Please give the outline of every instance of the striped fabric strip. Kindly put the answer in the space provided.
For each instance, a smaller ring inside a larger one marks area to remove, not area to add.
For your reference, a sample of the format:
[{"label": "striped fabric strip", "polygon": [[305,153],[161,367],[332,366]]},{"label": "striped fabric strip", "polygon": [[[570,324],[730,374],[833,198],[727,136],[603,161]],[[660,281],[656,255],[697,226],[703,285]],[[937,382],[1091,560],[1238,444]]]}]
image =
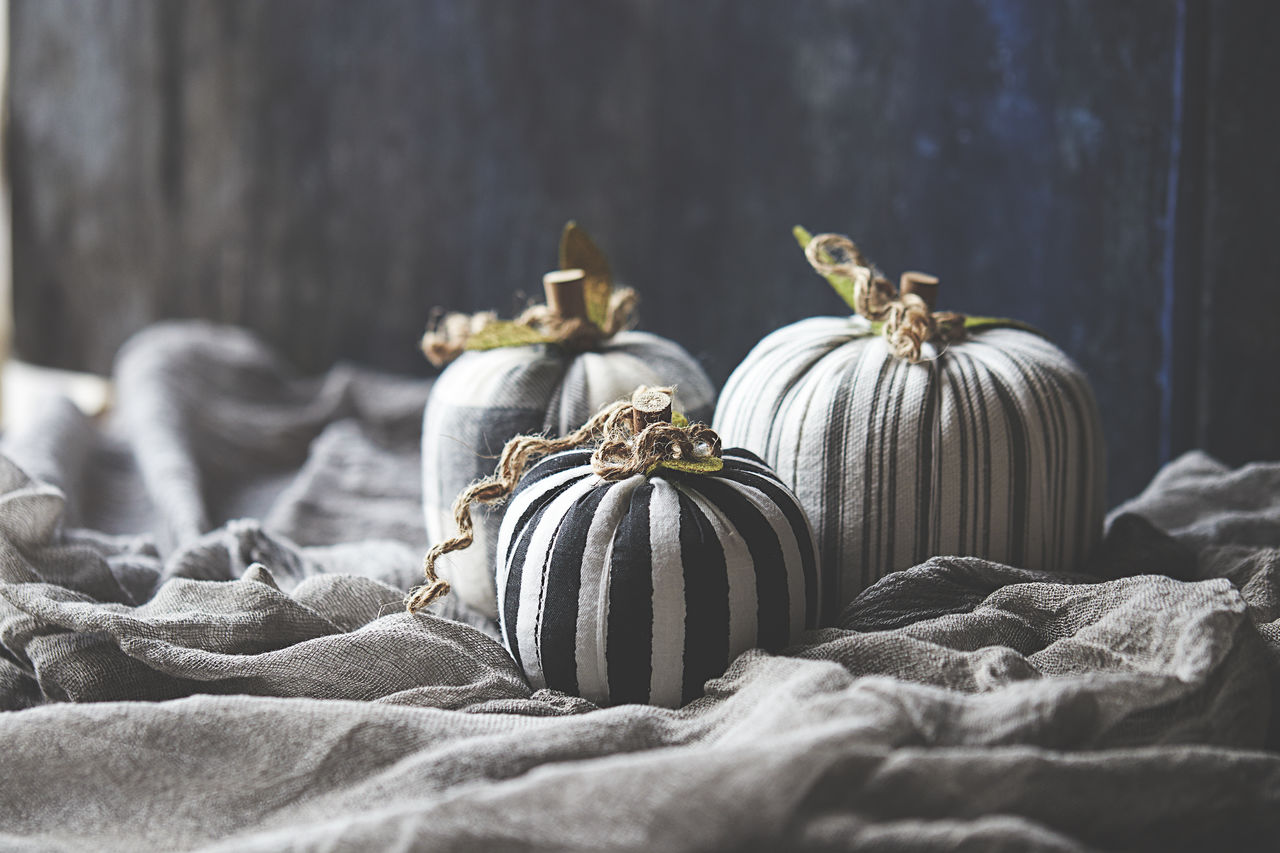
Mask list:
[{"label": "striped fabric strip", "polygon": [[721,675],[736,656],[751,647],[778,649],[794,641],[803,629],[815,626],[820,607],[816,553],[811,530],[795,497],[757,457],[745,451],[727,450],[724,471],[706,476],[669,472],[606,483],[593,474],[584,450],[553,455],[534,466],[515,492],[500,531],[499,607],[503,638],[535,688],[548,687],[583,696],[603,705],[636,702],[677,706],[700,695],[707,680]]},{"label": "striped fabric strip", "polygon": [[[881,337],[869,335],[865,322],[843,318],[814,318],[780,329],[763,339],[731,376],[723,389],[713,425],[725,442],[752,449],[796,492],[814,527],[826,601],[836,608],[889,572],[918,564],[935,555],[974,555],[1024,567],[1055,571],[1074,571],[1100,536],[1104,509],[1105,465],[1100,423],[1093,394],[1083,373],[1062,351],[1037,335],[1010,329],[991,329],[947,348],[930,361],[914,365],[893,357]],[[825,624],[836,616],[833,608],[822,615]]]},{"label": "striped fabric strip", "polygon": [[[709,421],[715,401],[715,387],[696,361],[680,345],[652,334],[631,331],[617,334],[600,350],[568,356],[553,346],[528,346],[465,353],[437,377],[424,412],[422,447],[424,515],[430,543],[440,542],[455,533],[452,505],[458,494],[475,480],[490,474],[504,445],[513,435],[543,432],[559,436],[580,427],[602,406],[631,394],[638,385],[676,384],[678,405],[694,420]],[[497,617],[494,575],[501,509],[473,508],[477,539],[471,548],[443,557],[439,570],[465,602],[491,616]]]}]

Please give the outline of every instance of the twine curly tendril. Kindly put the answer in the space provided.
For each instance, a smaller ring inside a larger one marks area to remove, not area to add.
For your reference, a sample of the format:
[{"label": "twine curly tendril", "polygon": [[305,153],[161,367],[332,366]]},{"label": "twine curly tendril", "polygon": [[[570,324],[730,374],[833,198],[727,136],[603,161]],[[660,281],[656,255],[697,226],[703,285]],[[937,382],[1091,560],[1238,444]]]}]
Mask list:
[{"label": "twine curly tendril", "polygon": [[[637,301],[637,295],[631,287],[619,287],[610,293],[603,323],[598,324],[584,317],[563,317],[547,304],[535,304],[528,307],[513,321],[513,325],[535,332],[541,339],[558,344],[574,351],[586,351],[598,348],[600,344],[629,326]],[[499,320],[493,311],[473,313],[451,312],[443,315],[421,340],[421,349],[433,367],[442,368],[458,358],[467,348],[472,338]]]},{"label": "twine curly tendril", "polygon": [[474,525],[470,508],[476,503],[491,505],[504,501],[515,489],[529,464],[540,457],[597,442],[590,461],[593,472],[604,480],[615,481],[650,472],[662,462],[698,462],[722,456],[722,442],[717,433],[705,424],[677,424],[670,421],[672,388],[641,388],[628,400],[620,400],[603,408],[581,428],[556,440],[538,435],[518,435],[504,445],[494,475],[469,485],[453,503],[457,535],[430,548],[424,560],[425,583],[411,591],[405,602],[408,611],[415,614],[450,591],[449,583],[437,575],[436,563],[443,555],[469,547],[474,542]]},{"label": "twine curly tendril", "polygon": [[893,354],[914,363],[922,361],[922,346],[927,341],[937,340],[950,342],[962,339],[965,334],[965,315],[953,312],[934,312],[929,299],[913,291],[917,289],[930,295],[937,282],[933,277],[918,273],[903,273],[900,290],[894,287],[862,254],[858,247],[846,236],[835,234],[820,234],[813,237],[805,248],[806,256],[814,270],[824,276],[839,276],[849,279],[853,286],[853,307],[858,314],[873,322],[883,322],[883,332]]}]

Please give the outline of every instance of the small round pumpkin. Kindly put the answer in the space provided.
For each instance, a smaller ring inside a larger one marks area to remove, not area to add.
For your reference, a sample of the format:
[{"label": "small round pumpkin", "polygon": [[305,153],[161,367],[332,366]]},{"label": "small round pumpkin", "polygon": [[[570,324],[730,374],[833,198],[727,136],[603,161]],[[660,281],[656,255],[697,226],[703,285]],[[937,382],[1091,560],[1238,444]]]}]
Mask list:
[{"label": "small round pumpkin", "polygon": [[[694,358],[678,344],[653,334],[621,329],[633,298],[629,291],[613,289],[607,262],[583,231],[570,222],[561,241],[561,264],[569,269],[546,276],[547,304],[525,312],[533,318],[512,323],[497,322],[491,315],[445,319],[465,330],[451,335],[428,333],[423,348],[438,363],[453,358],[433,384],[424,412],[422,446],[424,516],[429,540],[435,544],[450,535],[454,524],[451,502],[468,484],[492,472],[495,457],[512,436],[541,432],[564,435],[589,419],[600,407],[624,397],[639,385],[677,385],[681,403],[694,419],[709,420],[715,401],[715,386]],[[494,581],[495,547],[500,514],[479,508],[476,521],[476,546],[442,564],[441,573],[464,602],[492,618],[497,615]]]},{"label": "small round pumpkin", "polygon": [[829,234],[816,238],[796,229],[811,261],[861,316],[812,318],[782,328],[765,337],[733,372],[722,391],[713,424],[724,440],[753,450],[794,489],[815,527],[828,602],[841,605],[888,572],[913,566],[934,555],[969,555],[1046,571],[1073,571],[1102,534],[1105,482],[1104,444],[1095,399],[1085,375],[1066,354],[1023,323],[932,311],[937,280],[921,274],[904,274],[901,294],[871,267],[848,239]]},{"label": "small round pumpkin", "polygon": [[[506,445],[495,477],[472,485],[459,499],[459,536],[432,549],[426,560],[427,583],[410,599],[410,610],[416,611],[449,589],[435,576],[435,560],[471,542],[470,503],[509,499],[497,541],[499,622],[504,643],[535,688],[552,688],[605,705],[636,702],[676,707],[701,695],[705,681],[720,676],[738,655],[754,646],[773,651],[795,642],[804,629],[818,626],[821,587],[811,529],[797,498],[756,455],[737,449],[721,450],[719,438],[707,427],[671,417],[671,402],[664,389],[642,389],[634,401],[613,404],[572,436],[558,440],[519,436]],[[527,459],[549,453],[526,470]]]}]

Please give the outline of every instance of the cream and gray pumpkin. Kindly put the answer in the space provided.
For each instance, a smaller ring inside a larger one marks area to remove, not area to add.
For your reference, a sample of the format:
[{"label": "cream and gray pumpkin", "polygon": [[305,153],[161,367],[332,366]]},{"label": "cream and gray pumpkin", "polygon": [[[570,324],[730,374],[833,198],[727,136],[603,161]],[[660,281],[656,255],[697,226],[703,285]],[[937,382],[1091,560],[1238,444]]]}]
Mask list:
[{"label": "cream and gray pumpkin", "polygon": [[1101,535],[1105,503],[1104,445],[1095,399],[1085,375],[1069,357],[1042,336],[1024,329],[988,327],[942,346],[925,345],[925,358],[917,364],[895,356],[866,319],[855,316],[811,318],[779,329],[764,338],[732,373],[721,393],[713,425],[724,441],[757,452],[797,494],[815,528],[828,603],[842,605],[887,573],[916,565],[934,555],[969,555],[1046,571],[1074,571]]},{"label": "cream and gray pumpkin", "polygon": [[743,450],[725,449],[722,469],[708,474],[662,470],[607,482],[593,472],[589,448],[551,454],[526,472],[505,510],[498,541],[498,604],[503,641],[535,688],[550,687],[605,705],[635,702],[676,707],[702,694],[705,680],[721,675],[737,656],[753,646],[775,651],[795,641],[805,627],[817,627],[821,595],[811,530],[797,499],[757,457]]},{"label": "cream and gray pumpkin", "polygon": [[[431,543],[449,538],[456,528],[451,506],[458,494],[474,481],[493,473],[495,462],[506,441],[519,434],[542,433],[559,436],[579,427],[604,405],[629,395],[639,385],[676,385],[679,405],[694,420],[709,420],[715,401],[715,387],[694,358],[678,344],[653,334],[625,330],[602,342],[596,350],[575,353],[555,344],[537,344],[465,352],[443,371],[432,387],[424,413],[422,452],[425,522]],[[494,579],[497,532],[502,510],[478,506],[473,509],[476,543],[465,551],[450,554],[441,561],[440,572],[463,601],[492,617],[497,615]]]}]

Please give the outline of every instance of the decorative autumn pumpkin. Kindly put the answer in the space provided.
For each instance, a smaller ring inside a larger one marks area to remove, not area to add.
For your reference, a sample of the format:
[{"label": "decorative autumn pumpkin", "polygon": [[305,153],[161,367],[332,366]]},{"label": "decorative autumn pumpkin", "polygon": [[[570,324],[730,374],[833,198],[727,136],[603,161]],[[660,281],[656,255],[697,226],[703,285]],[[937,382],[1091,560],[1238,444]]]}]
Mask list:
[{"label": "decorative autumn pumpkin", "polygon": [[[721,675],[736,656],[753,646],[775,650],[794,642],[805,627],[817,627],[821,593],[811,530],[798,501],[759,458],[745,450],[723,450],[711,429],[672,416],[669,389],[642,389],[631,402],[612,404],[577,432],[559,441],[521,436],[506,446],[495,478],[476,484],[458,499],[460,537],[436,547],[427,559],[428,585],[418,591],[409,609],[418,609],[444,590],[431,569],[436,558],[469,542],[467,509],[473,501],[510,499],[498,538],[498,603],[502,639],[535,688],[549,687],[603,704],[638,702],[675,707],[701,695],[705,680]],[[534,456],[550,453],[526,471],[525,464]]]},{"label": "decorative autumn pumpkin", "polygon": [[723,388],[713,424],[723,439],[756,452],[796,491],[815,528],[828,603],[843,604],[883,575],[939,555],[970,555],[1047,571],[1072,571],[1100,537],[1104,511],[1105,451],[1095,399],[1085,376],[1068,356],[1028,326],[1012,321],[932,311],[938,279],[918,273],[903,274],[900,293],[871,266],[847,237],[809,234],[797,227],[796,235],[812,263],[856,312],[855,316],[811,318],[771,332],[750,352]]},{"label": "decorative autumn pumpkin", "polygon": [[[625,330],[636,297],[630,289],[613,289],[609,264],[584,231],[569,222],[559,245],[562,270],[544,277],[547,304],[532,307],[514,322],[499,322],[493,314],[450,315],[423,339],[423,350],[436,366],[448,365],[434,383],[425,409],[422,441],[424,513],[429,540],[439,543],[452,531],[451,501],[464,487],[491,472],[494,457],[512,436],[541,431],[559,435],[574,429],[604,405],[628,395],[637,385],[677,385],[681,402],[694,418],[709,419],[715,399],[715,387],[693,357],[678,344],[653,334]],[[462,600],[492,618],[497,615],[494,581],[495,550],[498,516],[481,508],[476,523],[476,546],[440,567]]]}]

